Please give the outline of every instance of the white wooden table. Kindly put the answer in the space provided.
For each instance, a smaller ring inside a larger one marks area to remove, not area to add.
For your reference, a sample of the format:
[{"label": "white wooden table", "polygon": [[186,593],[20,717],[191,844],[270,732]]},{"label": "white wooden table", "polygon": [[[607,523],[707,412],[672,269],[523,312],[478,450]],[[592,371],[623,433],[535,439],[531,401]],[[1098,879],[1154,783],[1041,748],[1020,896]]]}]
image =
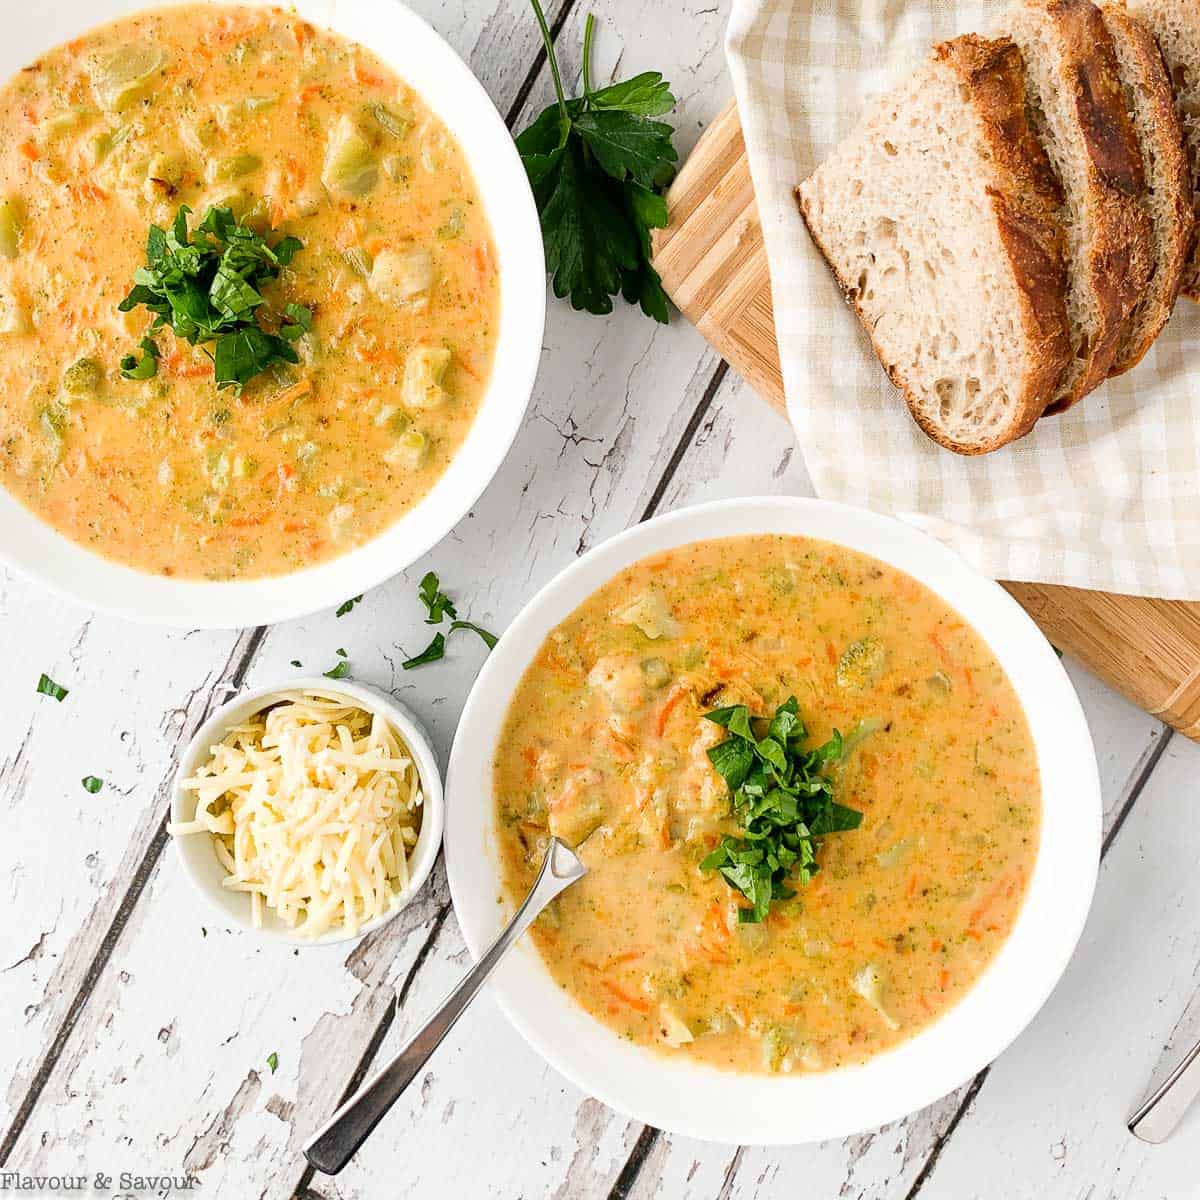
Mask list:
[{"label": "white wooden table", "polygon": [[[661,329],[621,303],[609,320],[580,314],[551,298],[541,373],[526,422],[508,460],[471,515],[429,555],[338,620],[333,613],[245,632],[158,632],[86,612],[17,577],[0,576],[5,685],[0,705],[0,847],[7,909],[0,942],[0,1162],[19,1172],[194,1176],[193,1194],[226,1197],[657,1197],[1186,1198],[1200,1194],[1200,1112],[1165,1146],[1149,1148],[1126,1134],[1123,1120],[1148,1083],[1200,1030],[1200,751],[1070,664],[1101,754],[1106,820],[1105,855],[1095,908],[1066,978],[1024,1036],[967,1087],[903,1122],[840,1143],[770,1150],[704,1144],[663,1134],[620,1117],[564,1081],[525,1045],[485,995],[352,1164],[336,1181],[308,1172],[298,1146],[379,1056],[390,1053],[467,964],[442,870],[401,919],[354,947],[295,951],[208,927],[165,845],[168,786],[181,745],[228,688],[288,676],[291,659],[323,671],[344,645],[355,677],[394,690],[430,724],[443,757],[484,650],[473,638],[452,642],[447,661],[407,674],[398,665],[425,642],[415,582],[432,567],[472,618],[500,631],[534,590],[588,546],[658,511],[721,495],[812,491],[787,426],[732,374],[681,319]],[[684,153],[730,95],[722,48],[727,7],[708,0],[604,0],[596,76],[660,68],[680,96],[678,145]],[[464,55],[516,129],[549,100],[546,66],[526,0],[421,0],[416,4]],[[548,6],[566,75],[574,76],[585,6],[564,0]],[[64,704],[34,693],[42,670],[71,690]],[[96,796],[80,786],[90,773],[106,780]]]}]

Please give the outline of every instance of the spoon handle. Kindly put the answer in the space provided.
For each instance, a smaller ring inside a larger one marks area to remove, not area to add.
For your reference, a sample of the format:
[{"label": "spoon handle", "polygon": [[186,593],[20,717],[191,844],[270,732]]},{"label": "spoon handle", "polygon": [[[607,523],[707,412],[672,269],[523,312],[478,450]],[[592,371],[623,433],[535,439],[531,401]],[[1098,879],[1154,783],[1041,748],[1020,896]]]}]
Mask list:
[{"label": "spoon handle", "polygon": [[1135,1136],[1146,1142],[1159,1143],[1166,1141],[1179,1123],[1187,1109],[1200,1094],[1200,1042],[1196,1042],[1168,1077],[1138,1108],[1129,1118],[1128,1127]]},{"label": "spoon handle", "polygon": [[514,941],[522,935],[546,906],[587,871],[585,866],[564,843],[553,838],[532,890],[498,938],[431,1016],[392,1059],[334,1113],[330,1119],[302,1148],[306,1158],[318,1170],[331,1175],[339,1173],[370,1133],[419,1072],[476,995]]}]

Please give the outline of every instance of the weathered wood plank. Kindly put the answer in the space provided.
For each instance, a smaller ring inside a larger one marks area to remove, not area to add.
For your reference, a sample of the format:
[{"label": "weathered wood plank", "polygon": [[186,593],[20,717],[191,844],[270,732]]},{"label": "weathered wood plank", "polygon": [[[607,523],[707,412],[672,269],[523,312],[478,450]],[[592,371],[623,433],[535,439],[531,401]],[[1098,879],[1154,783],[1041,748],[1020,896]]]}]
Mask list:
[{"label": "weathered wood plank", "polygon": [[[50,596],[21,578],[3,576],[0,613],[12,636],[5,642],[8,686],[0,700],[0,724],[6,732],[0,759],[0,797],[6,810],[0,856],[8,907],[0,938],[0,1008],[5,1036],[0,1037],[0,1076],[7,1081],[0,1099],[0,1131],[23,1104],[130,889],[141,885],[137,875],[159,828],[161,789],[175,743],[186,740],[205,715],[211,691],[233,677],[246,642],[232,633],[154,634],[145,639],[127,623],[87,612]],[[43,670],[70,691],[61,704],[34,691]],[[88,774],[104,779],[102,791],[89,795],[80,781]]]}]

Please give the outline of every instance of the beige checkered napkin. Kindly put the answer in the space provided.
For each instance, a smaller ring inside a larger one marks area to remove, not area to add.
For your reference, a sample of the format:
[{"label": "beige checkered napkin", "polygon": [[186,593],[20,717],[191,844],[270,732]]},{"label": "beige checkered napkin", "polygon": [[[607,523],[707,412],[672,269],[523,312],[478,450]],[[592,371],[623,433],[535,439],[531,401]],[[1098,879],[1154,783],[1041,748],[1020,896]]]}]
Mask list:
[{"label": "beige checkered napkin", "polygon": [[1175,598],[1200,599],[1200,306],[1181,301],[1169,325],[1138,368],[1106,384],[1066,414],[1042,420],[1027,438],[982,458],[962,458],[939,448],[916,428],[901,397],[889,383],[802,224],[791,190],[857,122],[866,104],[920,62],[933,43],[966,31],[992,29],[999,4],[903,0],[734,0],[727,49],[770,261],[775,315],[790,416],[818,495],[905,515],[945,540],[993,577],[1046,582]]}]

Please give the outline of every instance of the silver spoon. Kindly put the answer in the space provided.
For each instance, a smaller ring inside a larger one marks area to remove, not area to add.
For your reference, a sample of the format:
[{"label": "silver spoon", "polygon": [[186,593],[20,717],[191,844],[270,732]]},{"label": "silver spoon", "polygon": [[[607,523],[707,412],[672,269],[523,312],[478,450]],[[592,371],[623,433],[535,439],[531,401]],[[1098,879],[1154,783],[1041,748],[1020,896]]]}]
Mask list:
[{"label": "silver spoon", "polygon": [[1200,1042],[1196,1042],[1164,1082],[1137,1108],[1128,1120],[1128,1127],[1133,1134],[1144,1141],[1155,1144],[1165,1142],[1182,1119],[1187,1110],[1200,1094]]},{"label": "silver spoon", "polygon": [[551,901],[586,874],[587,868],[572,850],[557,838],[552,838],[540,871],[528,896],[500,935],[423,1026],[410,1039],[389,1063],[338,1109],[328,1122],[304,1145],[303,1152],[308,1161],[321,1172],[332,1175],[340,1172],[393,1104],[413,1080],[482,987],[511,945],[520,937]]}]

